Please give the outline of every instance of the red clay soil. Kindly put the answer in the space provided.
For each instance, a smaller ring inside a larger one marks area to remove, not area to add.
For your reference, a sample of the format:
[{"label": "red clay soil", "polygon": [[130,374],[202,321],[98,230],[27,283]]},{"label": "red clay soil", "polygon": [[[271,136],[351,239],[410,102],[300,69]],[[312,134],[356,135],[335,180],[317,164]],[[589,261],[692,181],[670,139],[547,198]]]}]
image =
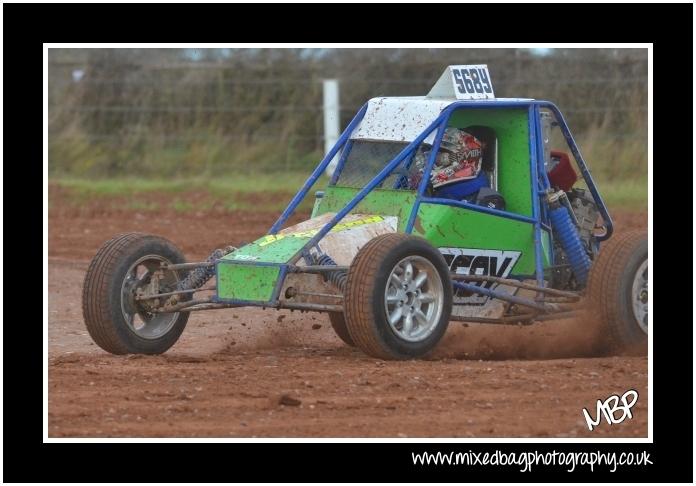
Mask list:
[{"label": "red clay soil", "polygon": [[[324,314],[251,309],[233,309],[193,313],[181,339],[165,356],[111,356],[91,342],[81,316],[81,286],[89,260],[104,241],[117,233],[136,230],[159,234],[177,243],[190,260],[202,259],[214,248],[253,240],[267,230],[278,213],[209,211],[197,213],[161,212],[66,207],[53,198],[49,215],[49,437],[494,437],[647,437],[647,357],[592,357],[592,346],[582,322],[568,321],[548,322],[525,327],[452,324],[440,346],[429,360],[398,362],[378,361],[346,346],[335,336]],[[631,389],[640,393],[632,418],[614,426],[603,422],[590,433],[582,413],[583,406],[594,412],[596,401]],[[619,213],[615,215],[618,232],[647,226],[646,213]]]}]

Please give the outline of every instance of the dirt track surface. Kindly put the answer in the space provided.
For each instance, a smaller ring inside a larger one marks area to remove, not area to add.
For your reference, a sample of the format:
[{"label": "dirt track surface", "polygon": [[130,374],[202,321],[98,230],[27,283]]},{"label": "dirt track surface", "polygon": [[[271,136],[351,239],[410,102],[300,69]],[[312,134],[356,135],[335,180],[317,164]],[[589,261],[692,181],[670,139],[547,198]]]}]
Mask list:
[{"label": "dirt track surface", "polygon": [[[237,309],[193,313],[181,339],[166,355],[154,357],[108,355],[90,341],[81,315],[81,286],[89,260],[104,241],[119,232],[138,230],[159,234],[176,242],[191,260],[203,258],[212,248],[249,241],[264,233],[277,215],[273,213],[212,212],[196,213],[117,211],[96,205],[85,208],[65,207],[53,200],[49,214],[49,436],[54,437],[577,437],[647,437],[647,357],[591,357],[591,347],[581,323],[573,321],[548,322],[527,327],[452,324],[434,356],[425,361],[385,362],[370,358],[340,343],[323,314]],[[596,401],[631,389],[640,393],[632,418],[614,426],[603,422],[591,433],[584,422],[582,407],[588,407],[594,417]],[[645,213],[616,213],[617,231],[647,226]]]}]

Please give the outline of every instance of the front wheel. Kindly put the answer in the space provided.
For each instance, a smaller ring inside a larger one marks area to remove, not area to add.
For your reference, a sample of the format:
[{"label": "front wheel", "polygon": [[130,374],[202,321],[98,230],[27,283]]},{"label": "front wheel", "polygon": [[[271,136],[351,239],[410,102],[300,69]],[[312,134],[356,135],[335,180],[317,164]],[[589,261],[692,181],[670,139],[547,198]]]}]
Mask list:
[{"label": "front wheel", "polygon": [[349,269],[344,304],[345,319],[348,331],[353,341],[362,350],[369,355],[384,359],[405,359],[421,357],[432,351],[446,331],[452,307],[452,290],[448,267],[439,251],[422,238],[398,233],[381,235],[369,241],[357,254]]},{"label": "front wheel", "polygon": [[611,353],[620,352],[645,353],[647,349],[648,327],[648,239],[645,231],[635,231],[618,235],[604,245],[591,269],[587,288],[588,310],[593,316],[602,332],[602,350]]},{"label": "front wheel", "polygon": [[[82,298],[84,319],[88,332],[96,344],[106,351],[115,354],[161,354],[174,345],[184,330],[189,316],[188,312],[166,313],[154,313],[151,301],[137,299],[137,295],[152,284],[152,279],[160,277],[155,273],[163,263],[176,264],[185,262],[183,254],[173,243],[161,237],[138,233],[129,233],[114,237],[101,247],[90,264],[84,281]],[[177,283],[183,276],[176,272],[168,271],[161,274],[158,285],[160,293],[175,289]]]}]

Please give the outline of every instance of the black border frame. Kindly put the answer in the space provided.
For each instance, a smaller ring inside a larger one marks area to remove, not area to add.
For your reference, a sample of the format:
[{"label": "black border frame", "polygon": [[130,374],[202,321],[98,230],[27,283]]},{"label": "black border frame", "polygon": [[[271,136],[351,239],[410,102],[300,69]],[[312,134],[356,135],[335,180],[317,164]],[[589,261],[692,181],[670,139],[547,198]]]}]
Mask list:
[{"label": "black border frame", "polygon": [[[380,29],[362,29],[359,37],[366,42],[463,42],[463,33],[475,31],[477,42],[654,42],[654,107],[656,160],[654,188],[654,202],[670,201],[673,221],[685,212],[677,199],[687,191],[674,186],[674,174],[658,173],[658,168],[685,157],[680,144],[658,142],[674,139],[670,126],[692,126],[691,112],[692,70],[685,67],[684,57],[692,58],[692,5],[632,4],[537,4],[357,5],[93,4],[4,4],[4,150],[5,256],[4,357],[4,479],[8,481],[57,482],[108,482],[355,481],[417,482],[422,481],[618,481],[623,482],[692,481],[692,391],[682,383],[692,383],[692,328],[681,319],[672,321],[673,329],[656,328],[654,344],[654,444],[504,444],[480,443],[415,445],[402,443],[206,444],[42,444],[42,387],[38,385],[43,366],[42,330],[37,291],[43,239],[39,223],[43,219],[41,174],[42,144],[37,142],[42,121],[42,42],[282,42],[290,38],[298,42],[353,42],[355,29],[369,19],[396,19],[380,23]],[[649,451],[653,465],[641,468],[623,467],[613,474],[605,470],[565,472],[563,468],[537,467],[533,472],[521,474],[514,468],[464,468],[460,466],[413,466],[410,451],[490,451],[497,448],[506,451]],[[654,230],[654,255],[658,256],[655,281],[669,285],[689,285],[674,280],[690,271],[676,254],[690,251],[663,246],[668,228],[662,221]],[[155,469],[132,468],[129,458],[144,454],[166,466]],[[456,15],[464,20],[460,31],[436,27]],[[494,28],[483,29],[487,22],[475,20],[495,17]],[[667,292],[658,291],[657,299],[667,303]]]}]

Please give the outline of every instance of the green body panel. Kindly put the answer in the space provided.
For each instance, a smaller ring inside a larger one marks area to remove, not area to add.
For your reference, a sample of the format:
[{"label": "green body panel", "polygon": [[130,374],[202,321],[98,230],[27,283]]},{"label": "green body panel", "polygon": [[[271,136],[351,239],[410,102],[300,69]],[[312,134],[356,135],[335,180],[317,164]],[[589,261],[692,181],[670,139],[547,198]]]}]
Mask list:
[{"label": "green body panel", "polygon": [[228,260],[240,262],[249,261],[254,261],[270,263],[285,263],[295,254],[308,242],[311,236],[291,236],[281,237],[274,235],[266,235],[224,256],[222,260]]},{"label": "green body panel", "polygon": [[477,125],[489,127],[495,130],[498,142],[498,191],[505,197],[507,211],[532,217],[530,151],[529,141],[528,112],[526,108],[509,108],[507,109],[458,109],[452,115],[449,121],[449,126],[460,128]]},{"label": "green body panel", "polygon": [[[425,238],[436,247],[452,247],[478,249],[488,249],[518,251],[522,253],[511,273],[513,275],[532,275],[535,271],[534,238],[534,228],[533,224],[462,208],[426,203],[420,205],[413,230],[413,234],[421,236]],[[544,251],[545,266],[548,266],[548,250]]]},{"label": "green body panel", "polygon": [[[278,280],[280,265],[287,262],[311,237],[295,237],[275,238],[271,235],[265,235],[257,240],[238,249],[224,256],[221,260],[235,263],[219,263],[217,267],[218,277],[217,294],[219,298],[263,302],[271,301],[273,290]],[[279,265],[257,265],[256,262],[265,263],[275,263]]]},{"label": "green body panel", "polygon": [[[416,191],[381,189],[374,189],[361,201],[351,213],[356,214],[369,214],[385,216],[396,216],[398,220],[398,231],[404,231],[407,222],[416,199]],[[324,196],[320,201],[313,217],[330,212],[339,212],[361,189],[334,186],[330,186],[326,188]]]},{"label": "green body panel", "polygon": [[272,299],[273,291],[278,280],[280,270],[280,266],[262,266],[250,264],[241,264],[221,263],[217,265],[218,274],[217,289],[218,298],[262,302],[268,302]]}]

